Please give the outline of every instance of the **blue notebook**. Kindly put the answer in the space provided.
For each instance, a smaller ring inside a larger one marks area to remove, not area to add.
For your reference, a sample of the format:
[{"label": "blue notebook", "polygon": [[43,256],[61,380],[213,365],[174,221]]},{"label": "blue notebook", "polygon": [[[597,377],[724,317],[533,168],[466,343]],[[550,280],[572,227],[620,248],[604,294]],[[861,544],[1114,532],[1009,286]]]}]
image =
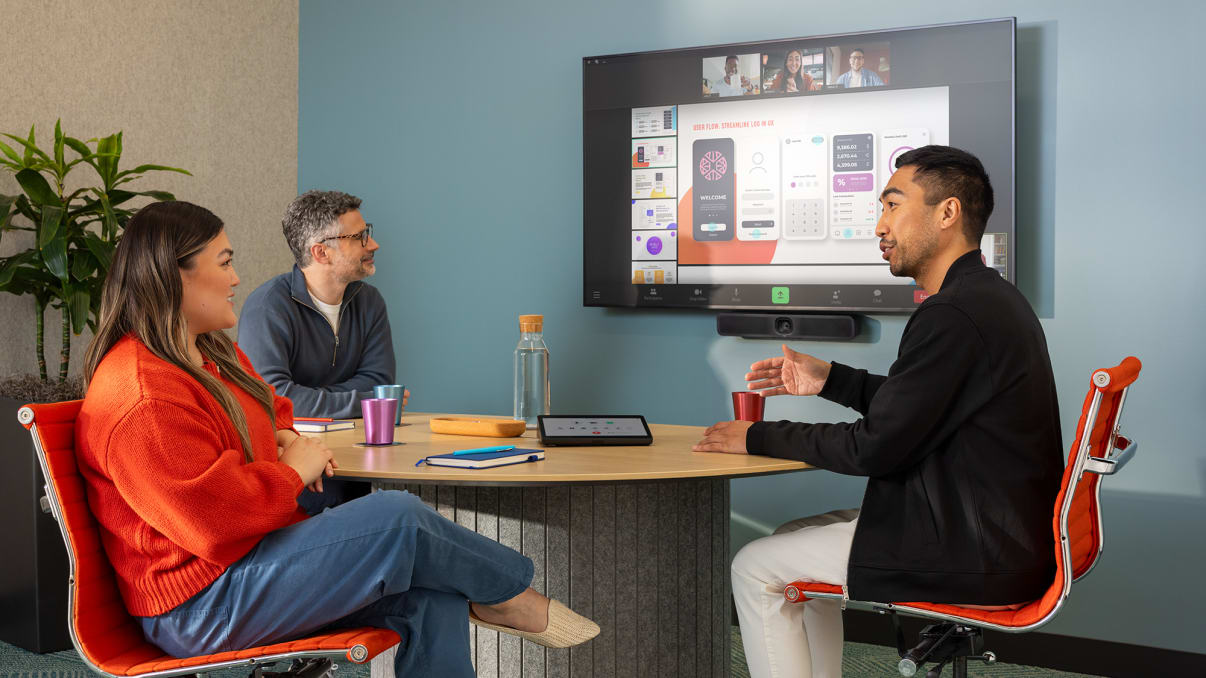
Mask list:
[{"label": "blue notebook", "polygon": [[477,469],[488,468],[506,465],[539,461],[545,458],[545,450],[515,448],[507,451],[464,454],[445,454],[429,456],[416,462],[416,467],[425,463],[429,465]]}]

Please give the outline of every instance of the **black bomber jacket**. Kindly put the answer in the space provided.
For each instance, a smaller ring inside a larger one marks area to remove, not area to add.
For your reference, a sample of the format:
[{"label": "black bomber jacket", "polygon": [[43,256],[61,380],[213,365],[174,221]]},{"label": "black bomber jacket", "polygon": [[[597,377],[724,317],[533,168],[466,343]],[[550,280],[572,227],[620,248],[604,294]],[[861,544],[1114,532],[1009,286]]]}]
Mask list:
[{"label": "black bomber jacket", "polygon": [[755,423],[746,434],[749,453],[800,460],[831,472],[869,477],[850,554],[847,586],[851,599],[887,602],[917,601],[993,605],[1018,603],[1039,598],[1054,578],[1053,508],[1064,465],[1056,391],[1045,338],[1038,319],[1021,292],[982,263],[978,249],[959,258],[950,267],[939,292],[922,302],[905,327],[897,358],[886,377],[835,363],[820,396],[858,411],[863,417],[852,423],[807,424],[787,421]]}]

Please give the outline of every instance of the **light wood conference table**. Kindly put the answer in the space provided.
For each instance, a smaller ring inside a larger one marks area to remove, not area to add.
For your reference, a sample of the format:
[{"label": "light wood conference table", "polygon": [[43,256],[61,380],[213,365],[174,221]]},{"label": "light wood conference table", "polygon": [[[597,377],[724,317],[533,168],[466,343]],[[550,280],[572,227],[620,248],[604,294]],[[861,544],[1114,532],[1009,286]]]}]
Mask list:
[{"label": "light wood conference table", "polygon": [[[404,489],[421,497],[430,507],[467,528],[521,551],[536,564],[533,587],[594,619],[602,629],[598,638],[578,648],[552,651],[509,635],[473,628],[470,636],[478,676],[560,677],[565,676],[728,676],[730,659],[729,488],[730,478],[808,470],[805,463],[759,456],[691,452],[705,428],[650,424],[654,442],[649,446],[542,447],[532,430],[519,439],[432,434],[427,421],[434,416],[459,416],[407,412],[395,433],[395,447],[364,447],[362,421],[354,429],[318,434],[334,452],[339,477],[371,481],[376,489]],[[429,455],[500,444],[546,450],[546,460],[478,470],[414,464]]]}]

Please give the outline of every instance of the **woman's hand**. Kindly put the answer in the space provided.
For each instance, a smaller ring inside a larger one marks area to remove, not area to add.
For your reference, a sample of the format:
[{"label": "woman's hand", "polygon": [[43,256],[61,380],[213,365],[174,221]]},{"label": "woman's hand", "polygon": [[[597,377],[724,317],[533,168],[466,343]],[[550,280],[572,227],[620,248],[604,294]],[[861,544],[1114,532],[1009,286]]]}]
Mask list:
[{"label": "woman's hand", "polygon": [[308,489],[317,492],[322,492],[322,479],[324,475],[331,478],[337,465],[329,448],[317,438],[304,436],[295,436],[291,442],[280,451],[280,461],[296,471]]},{"label": "woman's hand", "polygon": [[275,438],[278,450],[278,460],[285,449],[300,435],[290,429],[278,429],[275,434]]},{"label": "woman's hand", "polygon": [[829,375],[831,364],[810,355],[796,352],[783,343],[782,350],[785,356],[766,359],[752,364],[749,372],[745,377],[750,389],[761,390],[764,396],[788,394],[801,396],[818,394],[822,389]]}]

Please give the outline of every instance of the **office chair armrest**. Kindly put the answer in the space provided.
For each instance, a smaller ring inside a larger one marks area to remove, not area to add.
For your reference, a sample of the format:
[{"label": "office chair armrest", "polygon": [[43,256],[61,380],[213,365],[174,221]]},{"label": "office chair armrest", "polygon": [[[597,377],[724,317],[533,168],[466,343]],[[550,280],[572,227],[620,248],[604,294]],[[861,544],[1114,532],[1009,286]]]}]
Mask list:
[{"label": "office chair armrest", "polygon": [[1110,475],[1115,473],[1126,465],[1134,455],[1138,448],[1138,442],[1121,436],[1117,436],[1114,448],[1108,458],[1100,458],[1089,456],[1086,462],[1084,470],[1102,475]]}]

